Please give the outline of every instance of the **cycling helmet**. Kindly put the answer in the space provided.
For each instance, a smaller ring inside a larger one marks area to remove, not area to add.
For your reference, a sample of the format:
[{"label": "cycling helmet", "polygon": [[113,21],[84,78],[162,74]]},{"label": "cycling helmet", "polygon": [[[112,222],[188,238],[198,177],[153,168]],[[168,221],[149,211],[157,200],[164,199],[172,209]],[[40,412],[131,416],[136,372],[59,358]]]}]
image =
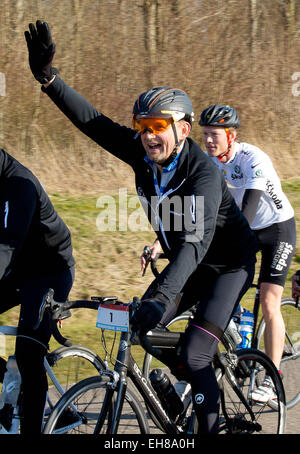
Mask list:
[{"label": "cycling helmet", "polygon": [[135,102],[133,109],[133,114],[145,117],[154,116],[172,116],[175,122],[183,118],[191,124],[192,124],[194,115],[191,101],[184,91],[167,86],[168,87],[159,87],[153,88],[141,94]]},{"label": "cycling helmet", "polygon": [[239,128],[240,124],[238,115],[235,109],[229,106],[222,105],[216,104],[218,105],[213,105],[206,108],[201,114],[200,118],[199,125],[204,126],[221,126],[227,128]]},{"label": "cycling helmet", "polygon": [[177,151],[182,142],[178,139],[177,130],[176,132],[175,122],[184,119],[192,125],[194,115],[191,101],[185,92],[181,90],[167,86],[165,87],[155,87],[141,94],[135,102],[133,109],[133,117],[162,117],[173,118],[172,127],[175,139],[175,146],[171,154],[162,165],[164,167],[168,167],[177,155]]}]

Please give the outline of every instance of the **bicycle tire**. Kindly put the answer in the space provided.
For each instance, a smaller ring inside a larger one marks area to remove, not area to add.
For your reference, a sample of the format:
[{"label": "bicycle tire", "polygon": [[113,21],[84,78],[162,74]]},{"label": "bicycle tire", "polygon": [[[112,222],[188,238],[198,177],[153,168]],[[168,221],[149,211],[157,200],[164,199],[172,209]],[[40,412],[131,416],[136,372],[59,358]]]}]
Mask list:
[{"label": "bicycle tire", "polygon": [[[101,358],[94,352],[90,349],[81,345],[73,345],[69,347],[60,347],[53,351],[47,354],[46,358],[56,378],[58,377],[59,383],[62,387],[65,393],[71,386],[87,377],[95,375],[95,373],[106,368]],[[45,412],[45,417],[47,417],[54,407],[61,395],[53,383],[51,385],[51,379],[48,374],[49,389],[47,401],[49,402]]]},{"label": "bicycle tire", "polygon": [[[284,320],[286,333],[285,336],[285,342],[283,356],[280,364],[280,368],[283,374],[283,383],[285,388],[287,407],[289,409],[299,403],[300,399],[300,337],[300,314],[295,311],[295,309],[299,311],[299,307],[296,306],[296,302],[290,298],[284,298],[281,302],[281,312]],[[257,333],[257,343],[259,350],[264,351],[264,343],[263,338],[265,327],[265,320],[262,318],[259,325]],[[277,405],[270,403],[271,406]]]},{"label": "bicycle tire", "polygon": [[[103,399],[108,389],[108,385],[111,380],[108,376],[96,376],[87,378],[76,384],[67,391],[58,402],[52,412],[48,420],[44,430],[44,434],[74,433],[79,434],[93,433],[97,423],[103,404]],[[130,434],[138,433],[145,434],[149,434],[149,428],[144,411],[137,397],[131,390],[127,389],[123,408],[121,414],[117,434],[123,433]],[[108,433],[108,425],[101,429],[101,433]],[[72,409],[72,404],[76,409],[76,415]],[[112,416],[108,413],[108,419]],[[62,421],[65,416],[66,420]],[[85,402],[84,398],[88,399]]]},{"label": "bicycle tire", "polygon": [[[272,361],[262,352],[255,349],[244,349],[237,351],[234,355],[234,360],[230,366],[225,368],[219,383],[221,394],[220,433],[239,434],[280,434],[284,433],[286,421],[286,411],[284,387],[278,372]],[[255,390],[262,382],[266,374],[270,376],[272,381],[278,403],[276,410],[271,408],[268,403],[262,404],[254,401],[251,397],[251,382]],[[238,394],[242,392],[243,398]]]}]

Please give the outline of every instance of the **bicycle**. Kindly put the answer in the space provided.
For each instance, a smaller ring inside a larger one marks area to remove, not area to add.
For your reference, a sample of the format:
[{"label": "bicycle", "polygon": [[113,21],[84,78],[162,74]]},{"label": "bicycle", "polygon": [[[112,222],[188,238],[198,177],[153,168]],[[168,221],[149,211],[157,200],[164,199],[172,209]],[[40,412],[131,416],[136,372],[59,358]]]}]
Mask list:
[{"label": "bicycle", "polygon": [[[283,382],[285,390],[287,410],[293,407],[300,402],[300,386],[299,381],[300,359],[300,314],[296,311],[300,311],[300,305],[299,300],[295,301],[291,298],[283,298],[281,302],[281,310],[285,325],[285,344],[280,366],[283,376]],[[258,349],[264,352],[264,338],[265,322],[263,316],[259,321],[260,294],[260,290],[258,284],[252,283],[251,288],[256,290],[253,304],[254,324],[251,344],[253,348]],[[150,261],[149,248],[145,246],[144,253],[148,257],[147,266],[150,262],[152,272],[156,278],[159,274],[157,267],[157,260],[166,258],[164,254],[157,254],[155,258]],[[176,323],[180,321],[188,321],[193,314],[193,312],[189,310],[178,316],[169,324],[168,328],[176,327]],[[145,374],[150,367],[151,358],[145,355],[144,368]],[[268,405],[276,407],[276,401],[270,401]]]},{"label": "bicycle", "polygon": [[[47,372],[49,385],[51,384],[47,397],[47,406],[45,410],[45,422],[56,403],[63,394],[73,385],[84,377],[100,371],[104,366],[101,358],[90,349],[81,345],[73,345],[71,341],[63,337],[60,333],[57,326],[58,318],[62,320],[72,315],[66,311],[55,314],[57,307],[49,305],[51,299],[52,291],[45,295],[42,305],[43,309],[40,313],[39,319],[34,328],[37,328],[43,317],[45,310],[50,311],[51,317],[51,331],[53,336],[58,343],[62,345],[53,351],[46,354],[44,361],[44,366]],[[19,430],[21,394],[20,392],[18,406],[12,414],[12,410],[8,405],[0,414],[0,433],[17,433]],[[0,335],[17,337],[18,333],[18,328],[14,326],[1,325],[0,328]],[[88,306],[89,308],[98,309],[98,304],[90,301],[75,301],[73,306],[79,308]],[[3,377],[6,367],[6,361],[0,357],[2,374]],[[1,384],[3,378],[1,377]]]},{"label": "bicycle", "polygon": [[[107,357],[105,360],[106,368],[101,371],[99,375],[85,379],[70,388],[57,403],[48,420],[44,430],[44,434],[79,433],[101,434],[136,433],[149,434],[149,425],[143,408],[135,392],[128,388],[128,379],[139,393],[150,412],[150,416],[154,416],[162,431],[167,434],[192,434],[197,432],[197,423],[191,399],[188,406],[178,415],[173,415],[172,404],[167,406],[165,402],[160,400],[149,380],[148,374],[143,373],[132,356],[131,347],[137,343],[128,321],[126,329],[121,330],[117,356],[113,370],[108,367]],[[241,433],[284,433],[286,413],[284,389],[278,372],[268,357],[262,352],[252,349],[236,350],[230,338],[225,336],[223,342],[225,352],[218,351],[213,362],[220,389],[221,409],[219,432],[232,434]],[[139,344],[150,354],[158,358],[173,358],[174,362],[168,364],[173,373],[178,364],[178,344],[183,333],[157,330],[153,330],[139,340]],[[251,393],[263,380],[266,373],[271,376],[278,401],[277,409],[272,409],[267,405],[258,404],[251,400]],[[108,311],[113,319],[114,308],[125,311],[128,315],[133,313],[141,302],[136,298],[129,304],[123,303],[116,298],[98,298],[102,309],[107,305]],[[61,428],[61,421],[66,413],[73,415],[73,423],[67,428]],[[105,343],[105,330],[102,328],[102,343]],[[115,325],[112,329],[117,330]],[[176,375],[180,374],[177,369]]]}]

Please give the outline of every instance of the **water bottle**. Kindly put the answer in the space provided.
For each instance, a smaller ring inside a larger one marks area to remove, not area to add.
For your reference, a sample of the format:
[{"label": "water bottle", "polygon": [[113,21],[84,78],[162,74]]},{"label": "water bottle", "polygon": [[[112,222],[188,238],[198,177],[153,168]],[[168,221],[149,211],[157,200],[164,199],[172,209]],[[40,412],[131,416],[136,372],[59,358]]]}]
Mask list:
[{"label": "water bottle", "polygon": [[157,394],[161,402],[163,407],[167,412],[171,419],[175,420],[174,419],[180,414],[184,411],[184,405],[171,382],[168,376],[160,369],[154,369],[150,374],[149,378],[153,387]]},{"label": "water bottle", "polygon": [[238,348],[250,348],[251,346],[253,332],[254,322],[254,314],[247,310],[246,311],[245,309],[241,315],[239,332],[242,337],[242,341],[241,342],[238,346]]},{"label": "water bottle", "polygon": [[3,407],[5,403],[9,404],[16,408],[20,391],[21,381],[21,377],[18,368],[15,355],[11,355],[13,356],[9,356],[6,367],[6,371],[4,377],[2,388],[2,393],[0,397],[0,408],[4,408]]}]

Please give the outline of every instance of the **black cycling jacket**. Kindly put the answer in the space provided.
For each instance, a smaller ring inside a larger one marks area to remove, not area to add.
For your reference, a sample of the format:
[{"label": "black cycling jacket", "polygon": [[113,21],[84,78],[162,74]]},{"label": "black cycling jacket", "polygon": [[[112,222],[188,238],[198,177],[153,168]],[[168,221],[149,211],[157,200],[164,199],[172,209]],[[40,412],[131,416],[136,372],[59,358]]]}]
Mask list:
[{"label": "black cycling jacket", "polygon": [[[136,189],[149,220],[154,226],[163,249],[170,261],[159,277],[159,290],[171,299],[175,298],[200,263],[208,264],[223,271],[247,266],[255,261],[255,254],[257,247],[256,240],[246,220],[238,208],[228,189],[221,172],[194,141],[188,138],[180,155],[177,171],[166,187],[162,197],[157,198],[155,190],[152,166],[144,160],[146,154],[139,135],[134,130],[118,124],[99,112],[86,100],[57,76],[50,86],[41,88],[68,118],[84,133],[106,150],[131,166],[135,173]],[[176,228],[179,216],[183,217],[182,228]],[[174,200],[174,207],[169,205]]]},{"label": "black cycling jacket", "polygon": [[73,266],[75,262],[72,255],[71,235],[69,230],[57,213],[37,178],[32,173],[32,172],[3,150],[0,149],[0,279],[11,274],[22,279],[31,276],[43,275]]}]

